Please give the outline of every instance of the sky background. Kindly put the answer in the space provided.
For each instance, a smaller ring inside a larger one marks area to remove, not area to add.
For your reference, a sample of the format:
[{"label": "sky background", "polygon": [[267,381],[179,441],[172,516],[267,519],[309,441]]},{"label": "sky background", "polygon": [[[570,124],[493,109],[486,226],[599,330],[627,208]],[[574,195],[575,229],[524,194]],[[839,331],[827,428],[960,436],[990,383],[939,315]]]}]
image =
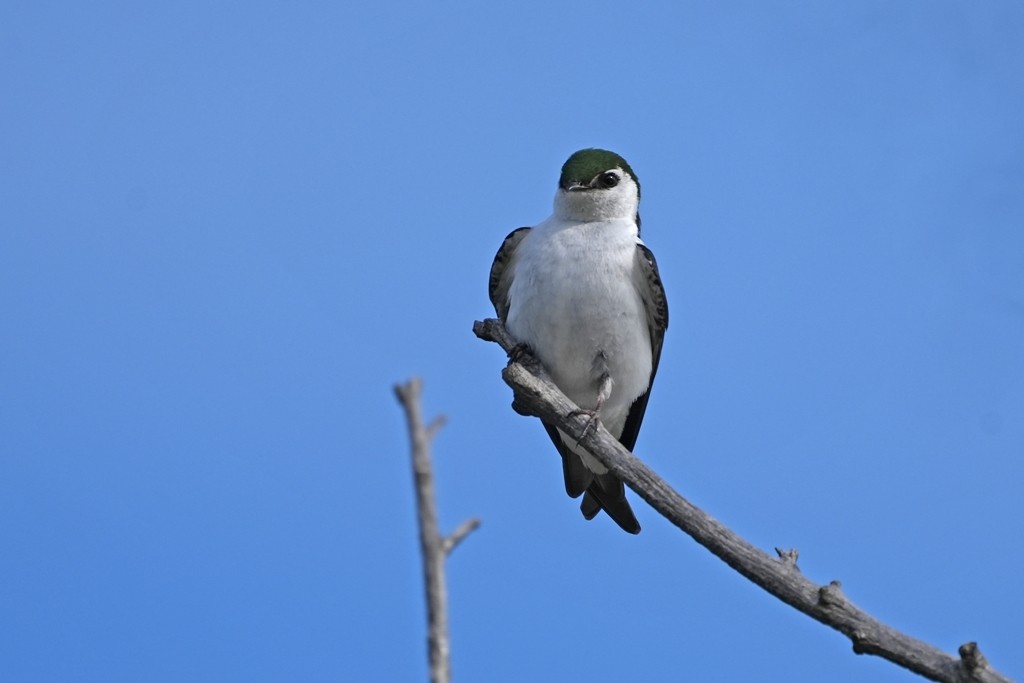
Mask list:
[{"label": "sky background", "polygon": [[426,681],[425,619],[407,440],[392,384],[417,374],[425,380],[424,413],[449,417],[434,452],[442,527],[449,530],[472,515],[484,521],[448,562],[453,670],[458,681],[770,680],[903,682],[920,679],[880,659],[853,655],[849,641],[758,590],[632,496],[644,533],[629,537],[603,516],[588,524],[564,493],[559,460],[539,423],[512,413],[500,348],[473,338],[472,321],[490,315],[486,274],[505,234],[548,216],[561,162],[579,147],[604,146],[625,155],[642,180],[644,239],[657,255],[672,315],[637,454],[692,501],[763,549],[798,547],[802,572],[818,583],[839,579],[851,600],[888,624],[950,652],[972,639],[1003,673],[1024,680],[1024,113],[1024,4],[1013,1],[907,2],[235,3],[3,2],[0,13],[0,677],[6,681]]}]

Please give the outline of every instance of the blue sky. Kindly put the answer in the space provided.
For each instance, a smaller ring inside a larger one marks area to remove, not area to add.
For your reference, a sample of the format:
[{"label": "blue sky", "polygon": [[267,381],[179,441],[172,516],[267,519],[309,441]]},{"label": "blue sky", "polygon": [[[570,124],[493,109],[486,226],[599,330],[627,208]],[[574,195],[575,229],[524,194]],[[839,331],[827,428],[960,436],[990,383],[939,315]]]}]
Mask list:
[{"label": "blue sky", "polygon": [[449,561],[453,664],[457,681],[668,680],[917,681],[881,659],[853,656],[848,641],[765,595],[636,501],[643,534],[628,537],[604,517],[587,524],[563,491],[558,458],[540,425],[510,411],[501,350],[471,336],[472,320],[489,315],[486,273],[504,235],[547,217],[560,164],[578,147],[603,146],[624,154],[643,181],[644,238],[657,255],[673,316],[637,454],[697,504],[762,548],[798,547],[804,573],[820,583],[839,578],[853,601],[893,626],[951,652],[972,638],[1004,673],[1024,679],[1019,616],[1024,604],[1024,177],[1024,6],[1017,2],[897,2],[379,4],[301,3],[5,3],[0,10],[0,482],[0,669],[9,681],[425,681],[424,613],[406,436],[391,385],[414,374],[425,378],[425,412],[450,418],[434,446],[442,525],[449,530],[471,515],[484,522]]}]

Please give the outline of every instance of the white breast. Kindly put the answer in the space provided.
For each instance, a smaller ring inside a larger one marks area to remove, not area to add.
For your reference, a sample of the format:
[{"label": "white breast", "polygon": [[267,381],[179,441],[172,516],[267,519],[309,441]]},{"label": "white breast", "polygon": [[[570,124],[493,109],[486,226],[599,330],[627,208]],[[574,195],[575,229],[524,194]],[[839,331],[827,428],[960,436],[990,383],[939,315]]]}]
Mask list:
[{"label": "white breast", "polygon": [[636,285],[636,250],[639,239],[635,222],[628,220],[582,223],[549,219],[532,230],[519,246],[509,296],[511,304],[507,320],[508,331],[518,340],[530,345],[561,390],[583,409],[595,408],[600,367],[594,363],[601,353],[613,383],[612,393],[601,410],[601,420],[613,435],[620,436],[630,405],[648,389],[652,364],[652,354],[645,309]]}]

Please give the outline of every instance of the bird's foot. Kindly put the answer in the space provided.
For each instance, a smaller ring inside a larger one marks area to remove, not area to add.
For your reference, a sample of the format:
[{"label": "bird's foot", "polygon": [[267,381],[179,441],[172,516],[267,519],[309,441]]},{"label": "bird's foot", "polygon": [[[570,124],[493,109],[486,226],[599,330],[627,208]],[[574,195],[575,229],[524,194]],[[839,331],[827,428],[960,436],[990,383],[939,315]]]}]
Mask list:
[{"label": "bird's foot", "polygon": [[[529,370],[533,367],[535,367],[538,362],[533,354],[532,348],[526,343],[519,342],[514,345],[508,353],[508,365],[510,366],[514,363],[519,363],[525,366]],[[520,401],[518,397],[514,397],[511,408],[518,414],[529,417],[534,414],[525,406]]]},{"label": "bird's foot", "polygon": [[[522,366],[529,372],[535,375],[545,372],[539,360],[534,354],[533,350],[527,343],[519,342],[514,345],[508,352],[508,361],[506,371],[512,364],[518,364]],[[513,410],[518,414],[525,416],[533,416],[537,414],[531,410],[521,402],[517,395],[513,401],[512,406]]]},{"label": "bird's foot", "polygon": [[570,416],[576,416],[585,415],[588,419],[579,440],[583,440],[591,430],[599,418],[599,414],[605,402],[611,394],[613,382],[609,373],[607,372],[604,351],[600,352],[595,360],[595,366],[603,369],[599,379],[599,388],[594,409],[590,410],[584,409],[578,409],[570,412]]},{"label": "bird's foot", "polygon": [[577,443],[585,439],[592,429],[599,418],[599,409],[592,410],[582,409],[578,409],[570,412],[568,417],[586,416],[587,420],[582,433],[577,441]]},{"label": "bird's foot", "polygon": [[522,362],[525,360],[534,358],[533,351],[531,347],[528,344],[520,342],[515,345],[508,354],[509,363]]}]

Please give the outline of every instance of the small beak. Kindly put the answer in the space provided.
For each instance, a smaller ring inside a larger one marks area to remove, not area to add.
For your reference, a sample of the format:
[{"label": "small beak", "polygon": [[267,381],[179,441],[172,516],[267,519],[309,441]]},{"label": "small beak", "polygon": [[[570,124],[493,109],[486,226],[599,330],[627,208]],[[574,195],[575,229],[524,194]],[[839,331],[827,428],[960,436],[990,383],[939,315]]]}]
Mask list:
[{"label": "small beak", "polygon": [[592,189],[587,185],[577,181],[575,181],[566,186],[566,191],[572,192],[573,191],[582,191]]}]

